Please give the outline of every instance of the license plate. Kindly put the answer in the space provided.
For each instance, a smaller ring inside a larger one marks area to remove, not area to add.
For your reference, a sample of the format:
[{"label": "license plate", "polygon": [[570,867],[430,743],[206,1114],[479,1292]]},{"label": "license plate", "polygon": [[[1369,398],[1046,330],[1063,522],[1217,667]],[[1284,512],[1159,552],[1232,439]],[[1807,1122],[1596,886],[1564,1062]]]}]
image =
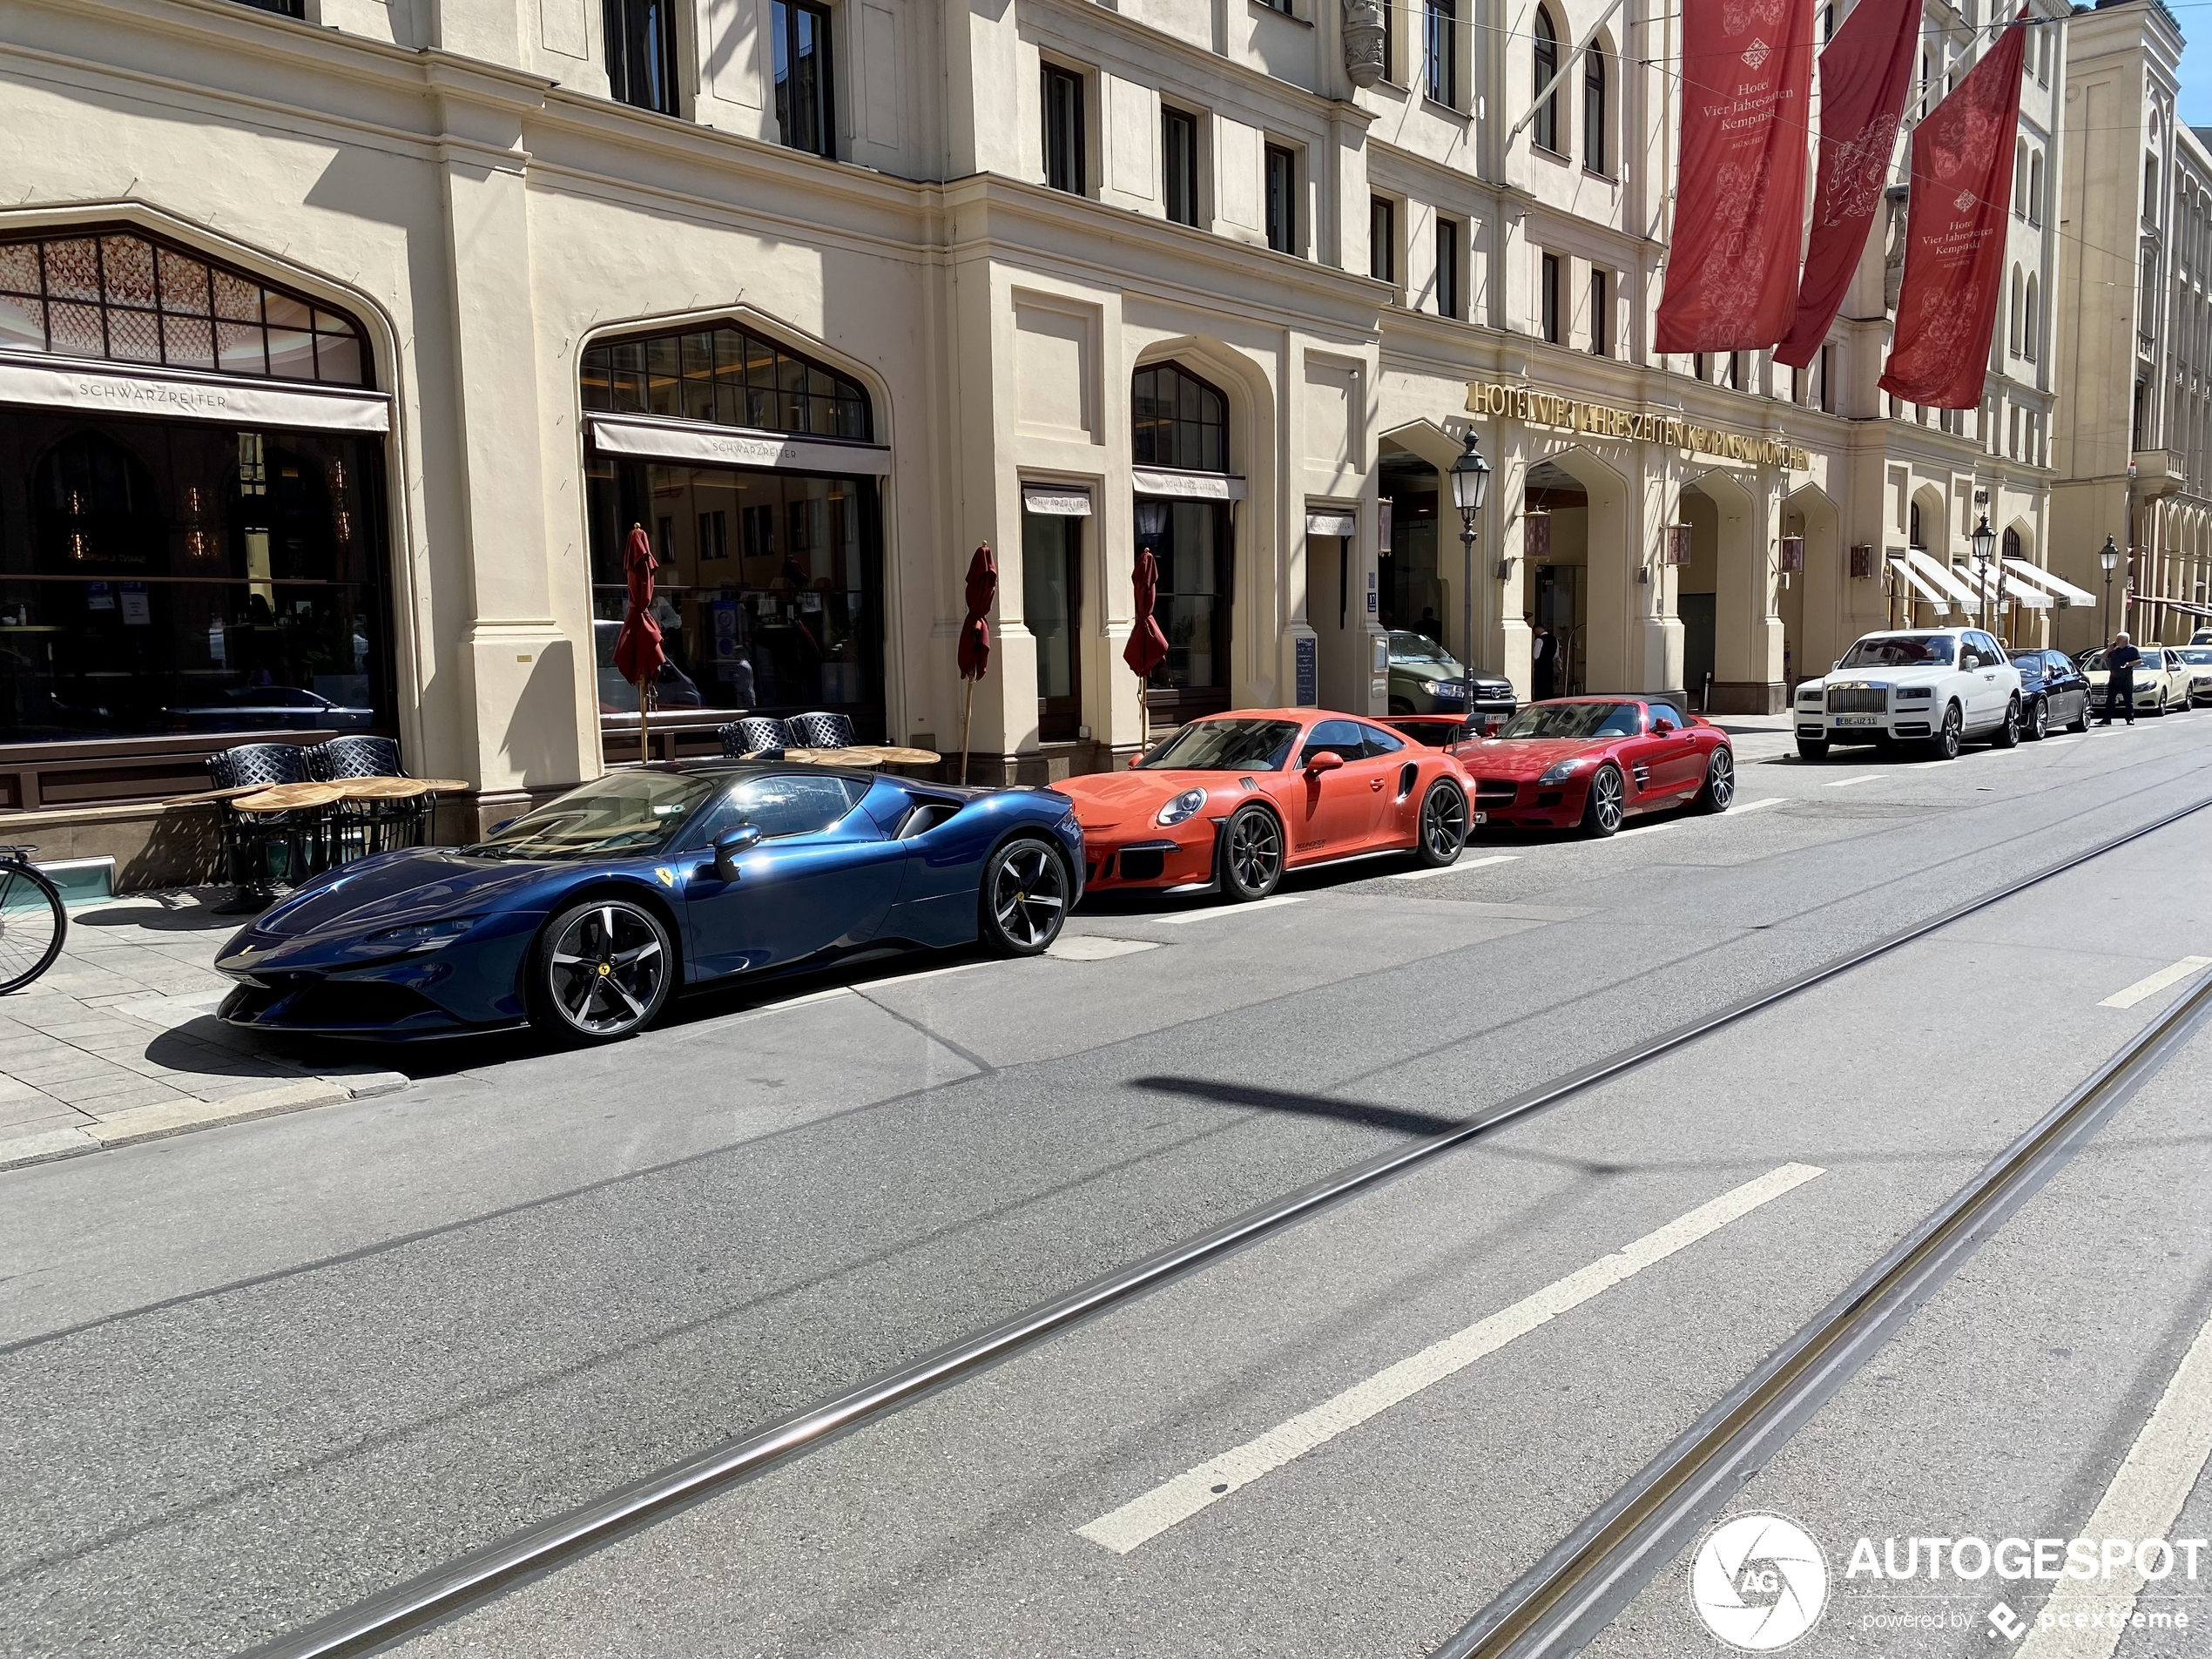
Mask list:
[{"label": "license plate", "polygon": [[1487,812],[1481,811],[1474,811],[1472,815],[1473,825],[1480,826],[1487,824]]},{"label": "license plate", "polygon": [[1878,725],[1880,722],[1880,717],[1871,714],[1841,714],[1832,717],[1834,725],[1838,727],[1869,727]]}]

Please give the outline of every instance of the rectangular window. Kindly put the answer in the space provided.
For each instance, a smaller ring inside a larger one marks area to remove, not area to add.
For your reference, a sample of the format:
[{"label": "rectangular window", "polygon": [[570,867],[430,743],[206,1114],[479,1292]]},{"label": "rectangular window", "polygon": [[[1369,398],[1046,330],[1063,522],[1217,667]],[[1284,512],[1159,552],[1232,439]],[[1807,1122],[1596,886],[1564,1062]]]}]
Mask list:
[{"label": "rectangular window", "polygon": [[1288,148],[1270,145],[1264,149],[1266,236],[1268,246],[1276,251],[1293,254],[1298,253],[1297,215],[1297,168],[1295,153]]},{"label": "rectangular window", "polygon": [[1590,316],[1589,334],[1589,348],[1594,356],[1605,357],[1610,356],[1610,297],[1608,273],[1594,269],[1591,273],[1589,289]]},{"label": "rectangular window", "polygon": [[619,102],[667,115],[677,115],[675,0],[605,0],[604,16],[610,95]]},{"label": "rectangular window", "polygon": [[1693,372],[1695,378],[1701,381],[1706,381],[1709,377],[1709,361],[1706,354],[1700,353],[1693,356]]},{"label": "rectangular window", "polygon": [[305,21],[305,0],[241,0],[242,3],[288,17]]},{"label": "rectangular window", "polygon": [[1176,222],[1194,226],[1199,224],[1199,164],[1197,117],[1163,105],[1163,177],[1166,217]]},{"label": "rectangular window", "polygon": [[1456,318],[1460,315],[1460,226],[1458,221],[1440,216],[1436,222],[1436,273],[1435,293],[1438,313],[1444,316]]},{"label": "rectangular window", "polygon": [[1541,270],[1541,320],[1542,338],[1550,344],[1560,344],[1561,338],[1561,262],[1558,255],[1548,253],[1542,254]]},{"label": "rectangular window", "polygon": [[1371,199],[1370,232],[1370,275],[1377,280],[1394,283],[1396,280],[1395,263],[1396,239],[1394,204],[1388,199],[1376,195]]},{"label": "rectangular window", "polygon": [[1817,405],[1824,412],[1834,413],[1836,409],[1835,379],[1836,347],[1831,344],[1824,344],[1820,349],[1818,360]]},{"label": "rectangular window", "polygon": [[1083,81],[1081,75],[1047,63],[1042,70],[1042,142],[1045,182],[1051,188],[1080,195],[1085,192]]},{"label": "rectangular window", "polygon": [[1082,517],[1047,516],[1024,511],[1023,521],[1024,623],[1035,643],[1040,738],[1049,743],[1076,739],[1081,718],[1080,597]]},{"label": "rectangular window", "polygon": [[798,0],[775,0],[772,8],[775,102],[782,141],[788,147],[833,158],[836,153],[833,89],[831,19],[827,8]]},{"label": "rectangular window", "polygon": [[1456,19],[1457,0],[1425,0],[1425,20],[1426,93],[1432,100],[1457,108],[1457,55]]}]

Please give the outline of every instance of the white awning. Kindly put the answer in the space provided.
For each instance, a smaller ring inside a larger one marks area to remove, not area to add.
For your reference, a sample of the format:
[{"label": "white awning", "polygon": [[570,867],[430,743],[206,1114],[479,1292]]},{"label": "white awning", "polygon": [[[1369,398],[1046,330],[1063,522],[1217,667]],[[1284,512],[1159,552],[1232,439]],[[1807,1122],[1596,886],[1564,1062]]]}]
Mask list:
[{"label": "white awning", "polygon": [[1140,468],[1133,470],[1133,488],[1136,495],[1183,499],[1241,501],[1247,498],[1246,479],[1239,475],[1219,473],[1181,471]]},{"label": "white awning", "polygon": [[1909,568],[1916,570],[1946,597],[1932,601],[1939,604],[1951,604],[1970,611],[1979,604],[1978,597],[1971,586],[1953,573],[1951,568],[1921,549],[1907,547],[1906,562]]},{"label": "white awning", "polygon": [[1089,516],[1093,515],[1091,498],[1088,489],[1082,487],[1026,483],[1022,487],[1024,511],[1045,516]]},{"label": "white awning", "polygon": [[2007,558],[2003,561],[2007,570],[2025,583],[2033,584],[2047,590],[2068,604],[2094,606],[2097,603],[2094,596],[2062,580],[2044,569],[2020,559]]},{"label": "white awning", "polygon": [[1923,572],[1908,559],[1893,562],[1898,572],[1922,599],[1941,610],[1948,608],[1951,603],[1949,596],[1941,589],[1934,585]]},{"label": "white awning", "polygon": [[778,432],[651,417],[594,415],[589,421],[593,442],[601,452],[680,462],[878,476],[891,471],[891,452],[887,447],[855,442],[810,438]]},{"label": "white awning", "polygon": [[385,394],[300,382],[203,374],[156,368],[125,370],[106,362],[0,354],[0,403],[188,420],[239,427],[383,433],[390,428],[389,399]]},{"label": "white awning", "polygon": [[2015,604],[2030,610],[2050,608],[2054,603],[2053,597],[2042,590],[2018,578],[2011,572],[1992,570],[1986,578],[1977,575],[1973,581],[1979,607],[1986,585],[1990,601]]},{"label": "white awning", "polygon": [[1306,528],[1308,535],[1325,536],[1349,537],[1357,536],[1358,523],[1356,513],[1339,510],[1312,510],[1306,515]]}]

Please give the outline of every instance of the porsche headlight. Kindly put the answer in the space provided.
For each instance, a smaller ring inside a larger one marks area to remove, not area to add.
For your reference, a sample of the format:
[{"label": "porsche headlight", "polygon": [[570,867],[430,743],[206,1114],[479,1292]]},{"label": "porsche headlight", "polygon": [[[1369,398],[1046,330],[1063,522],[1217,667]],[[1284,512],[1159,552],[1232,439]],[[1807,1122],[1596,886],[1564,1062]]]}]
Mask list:
[{"label": "porsche headlight", "polygon": [[1595,757],[1584,756],[1561,761],[1544,772],[1539,779],[1540,786],[1563,784],[1574,776],[1595,764]]},{"label": "porsche headlight", "polygon": [[1194,788],[1180,793],[1169,801],[1157,815],[1156,823],[1161,826],[1171,826],[1186,821],[1201,811],[1205,800],[1205,792],[1203,789]]},{"label": "porsche headlight", "polygon": [[371,935],[368,942],[401,950],[421,951],[438,948],[470,930],[483,919],[479,917],[442,919],[388,929]]}]

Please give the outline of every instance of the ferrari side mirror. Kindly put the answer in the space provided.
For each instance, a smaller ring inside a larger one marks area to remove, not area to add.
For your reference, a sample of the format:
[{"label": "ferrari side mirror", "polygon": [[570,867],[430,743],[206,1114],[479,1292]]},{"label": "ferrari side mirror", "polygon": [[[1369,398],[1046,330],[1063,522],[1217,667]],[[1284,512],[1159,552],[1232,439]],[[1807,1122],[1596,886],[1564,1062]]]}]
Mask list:
[{"label": "ferrari side mirror", "polygon": [[762,840],[762,833],[758,826],[743,821],[717,837],[713,842],[714,872],[718,879],[725,882],[738,880],[739,873],[736,860]]},{"label": "ferrari side mirror", "polygon": [[1339,769],[1345,765],[1343,759],[1335,751],[1319,751],[1309,758],[1305,763],[1305,771],[1310,774],[1317,774]]}]

